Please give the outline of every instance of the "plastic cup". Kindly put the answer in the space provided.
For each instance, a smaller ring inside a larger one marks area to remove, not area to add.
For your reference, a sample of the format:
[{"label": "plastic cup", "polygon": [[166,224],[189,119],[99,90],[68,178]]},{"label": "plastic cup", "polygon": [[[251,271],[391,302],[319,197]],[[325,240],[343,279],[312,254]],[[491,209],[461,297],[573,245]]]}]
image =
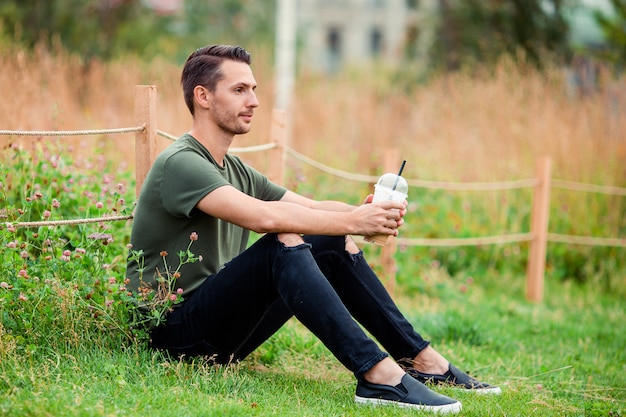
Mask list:
[{"label": "plastic cup", "polygon": [[[403,180],[404,184],[400,189],[396,188],[395,190],[391,187],[379,183],[374,185],[375,190],[372,202],[383,201],[387,201],[404,202],[407,198],[408,194],[400,190],[402,189],[407,189],[405,185],[407,183]],[[381,246],[384,246],[387,242],[390,235],[383,234],[364,237],[364,240]]]}]

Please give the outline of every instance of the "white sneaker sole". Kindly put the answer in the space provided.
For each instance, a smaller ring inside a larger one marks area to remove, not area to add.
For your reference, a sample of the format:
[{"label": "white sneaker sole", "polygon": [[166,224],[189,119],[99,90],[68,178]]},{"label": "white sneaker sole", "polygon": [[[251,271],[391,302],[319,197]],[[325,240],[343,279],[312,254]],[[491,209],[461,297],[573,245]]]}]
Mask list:
[{"label": "white sneaker sole", "polygon": [[462,386],[457,386],[459,387],[452,387],[461,392],[466,392],[475,394],[480,395],[500,395],[502,391],[500,387],[494,387],[478,389],[468,389]]},{"label": "white sneaker sole", "polygon": [[378,399],[355,396],[355,402],[359,404],[380,405],[391,405],[403,408],[408,408],[422,410],[440,414],[457,413],[461,410],[462,407],[460,402],[455,402],[455,403],[437,406],[433,406],[414,404],[382,399]]}]

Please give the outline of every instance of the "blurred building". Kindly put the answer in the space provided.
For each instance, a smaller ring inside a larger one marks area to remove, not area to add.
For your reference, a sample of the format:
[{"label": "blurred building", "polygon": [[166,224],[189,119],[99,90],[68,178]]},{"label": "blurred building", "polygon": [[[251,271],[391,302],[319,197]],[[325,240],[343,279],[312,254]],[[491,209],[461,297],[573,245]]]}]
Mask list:
[{"label": "blurred building", "polygon": [[415,54],[424,49],[432,39],[433,19],[427,18],[434,15],[437,0],[298,0],[297,10],[298,20],[298,35],[302,65],[309,69],[325,72],[332,72],[345,65],[357,65],[377,58],[391,64],[399,61],[408,50]]},{"label": "blurred building", "polygon": [[[442,24],[440,8],[447,0],[289,0],[294,7],[298,43],[297,47],[299,66],[308,70],[329,73],[351,65],[359,65],[379,60],[391,65],[398,63],[405,55],[427,67],[428,48],[433,44],[437,26]],[[570,8],[565,15],[571,25],[571,44],[577,47],[601,44],[603,39],[593,15],[594,9],[611,13],[610,0],[579,0],[579,7]],[[185,0],[140,0],[160,14],[173,14],[181,11]],[[276,4],[278,0],[262,0]]]},{"label": "blurred building", "polygon": [[160,14],[172,14],[176,13],[182,9],[183,0],[142,0],[142,2]]},{"label": "blurred building", "polygon": [[606,15],[612,15],[614,12],[613,8],[608,0],[579,0],[579,7],[574,8],[565,15],[571,26],[570,40],[572,45],[577,48],[583,47],[592,47],[604,44],[604,36],[594,16],[594,12],[598,11]]}]

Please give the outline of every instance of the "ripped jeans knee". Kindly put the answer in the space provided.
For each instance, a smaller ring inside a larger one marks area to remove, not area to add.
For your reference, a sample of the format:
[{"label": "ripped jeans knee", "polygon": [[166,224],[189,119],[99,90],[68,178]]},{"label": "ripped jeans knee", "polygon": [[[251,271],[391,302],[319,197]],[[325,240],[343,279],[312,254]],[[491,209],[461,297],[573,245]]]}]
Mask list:
[{"label": "ripped jeans knee", "polygon": [[352,255],[354,255],[359,254],[361,250],[360,249],[356,243],[349,235],[345,236],[345,247],[346,251]]},{"label": "ripped jeans knee", "polygon": [[278,233],[277,235],[277,239],[287,247],[294,247],[302,244],[305,243],[304,240],[301,235],[294,233]]}]

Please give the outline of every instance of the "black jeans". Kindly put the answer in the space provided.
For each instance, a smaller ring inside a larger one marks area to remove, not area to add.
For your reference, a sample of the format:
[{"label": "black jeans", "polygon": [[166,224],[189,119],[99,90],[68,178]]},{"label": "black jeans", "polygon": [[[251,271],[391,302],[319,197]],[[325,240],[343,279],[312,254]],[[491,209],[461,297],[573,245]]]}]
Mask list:
[{"label": "black jeans", "polygon": [[306,243],[288,248],[277,239],[277,234],[267,234],[207,279],[194,293],[169,315],[166,324],[155,329],[152,334],[152,346],[175,355],[209,355],[219,363],[242,360],[273,334],[293,315],[319,338],[341,363],[359,378],[387,355],[360,327],[359,322],[383,347],[395,360],[412,359],[428,345],[401,313],[378,278],[364,259],[362,252],[351,254],[345,250],[345,236],[304,236]]}]

